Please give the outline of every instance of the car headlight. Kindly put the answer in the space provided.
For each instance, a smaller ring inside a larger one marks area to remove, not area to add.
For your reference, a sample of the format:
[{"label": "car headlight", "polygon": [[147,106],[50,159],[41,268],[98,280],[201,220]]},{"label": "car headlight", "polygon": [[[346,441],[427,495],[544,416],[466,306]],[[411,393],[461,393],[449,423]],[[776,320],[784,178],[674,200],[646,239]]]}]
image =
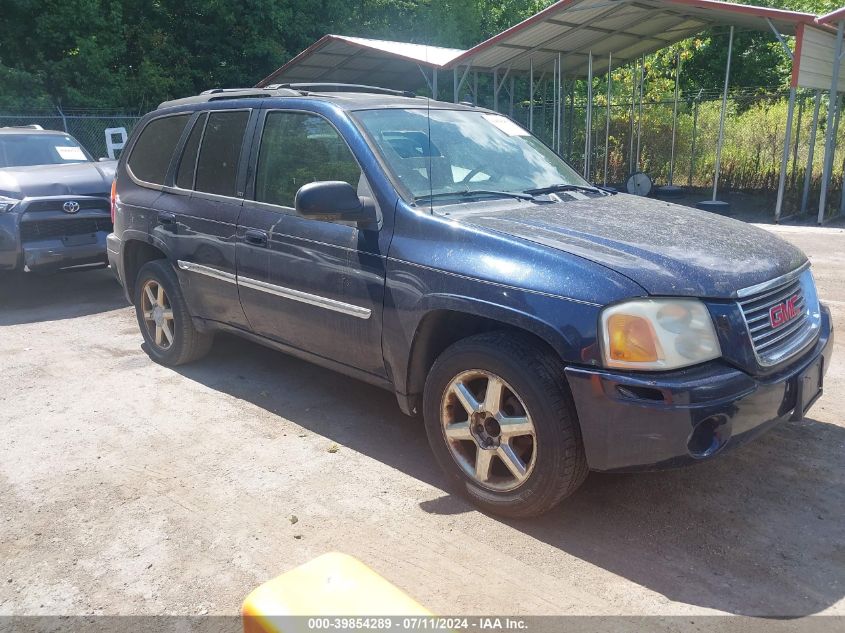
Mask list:
[{"label": "car headlight", "polygon": [[720,357],[721,351],[710,314],[702,302],[694,299],[639,299],[611,306],[603,310],[601,317],[603,355],[605,366],[643,370],[670,370],[696,364]]},{"label": "car headlight", "polygon": [[11,210],[19,201],[19,200],[13,198],[9,198],[4,196],[0,196],[0,213],[4,213]]}]

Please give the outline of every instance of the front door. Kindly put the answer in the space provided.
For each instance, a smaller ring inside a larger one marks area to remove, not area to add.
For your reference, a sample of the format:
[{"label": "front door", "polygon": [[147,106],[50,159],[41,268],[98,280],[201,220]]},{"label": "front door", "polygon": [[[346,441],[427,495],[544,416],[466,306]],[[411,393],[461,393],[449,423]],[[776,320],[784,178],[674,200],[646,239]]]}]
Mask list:
[{"label": "front door", "polygon": [[378,230],[362,230],[350,223],[309,220],[297,215],[294,209],[294,196],[305,183],[330,180],[347,182],[359,188],[360,195],[371,195],[358,163],[340,134],[326,118],[313,112],[279,110],[266,112],[259,122],[260,141],[257,150],[253,199],[245,202],[238,225],[238,285],[243,308],[251,327],[256,333],[310,353],[380,376],[385,374],[381,346],[381,323],[386,259],[380,251]]}]

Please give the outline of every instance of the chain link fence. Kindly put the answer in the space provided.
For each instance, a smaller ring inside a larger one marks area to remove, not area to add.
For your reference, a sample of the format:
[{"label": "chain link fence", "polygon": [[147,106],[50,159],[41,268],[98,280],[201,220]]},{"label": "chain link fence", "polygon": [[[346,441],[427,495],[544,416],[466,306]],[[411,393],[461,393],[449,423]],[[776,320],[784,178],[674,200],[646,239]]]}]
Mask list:
[{"label": "chain link fence", "polygon": [[[110,112],[72,111],[71,112],[34,110],[23,112],[12,112],[0,111],[0,127],[13,127],[31,125],[39,125],[45,129],[64,131],[76,138],[95,159],[103,157],[118,158],[120,151],[116,146],[122,145],[120,141],[126,139],[142,115]],[[108,136],[106,130],[114,130]]]},{"label": "chain link fence", "polygon": [[[712,188],[721,104],[720,94],[681,95],[678,106],[673,160],[672,136],[674,103],[671,98],[632,104],[630,100],[612,103],[608,117],[605,95],[599,94],[594,101],[589,178],[595,182],[623,186],[629,174],[635,171],[647,172],[658,186],[667,184],[672,169],[672,183],[705,193]],[[738,89],[731,92],[728,102],[719,186],[720,192],[741,192],[750,195],[756,206],[774,211],[784,142],[788,93],[782,92]],[[814,95],[813,91],[801,90],[797,96],[785,191],[784,215],[801,213],[803,204],[802,195],[806,175],[809,186],[805,213],[817,214],[823,166],[825,130],[833,123],[836,132],[837,143],[830,183],[826,215],[835,215],[840,208],[845,176],[845,125],[827,121],[828,98],[822,97],[815,139],[812,134]],[[560,142],[560,153],[581,172],[584,164],[586,107],[583,95],[576,95],[574,99],[566,98],[563,110],[563,132]],[[535,102],[534,131],[551,144],[553,108],[551,102]],[[514,117],[528,127],[528,102],[520,102],[514,110]]]}]

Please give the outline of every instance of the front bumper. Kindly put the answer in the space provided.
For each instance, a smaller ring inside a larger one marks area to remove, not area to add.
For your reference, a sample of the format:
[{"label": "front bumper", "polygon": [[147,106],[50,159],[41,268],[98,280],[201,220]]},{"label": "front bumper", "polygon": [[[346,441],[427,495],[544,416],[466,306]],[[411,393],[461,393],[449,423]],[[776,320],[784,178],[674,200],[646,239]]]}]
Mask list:
[{"label": "front bumper", "polygon": [[[69,196],[54,197],[26,198],[9,212],[0,214],[0,270],[20,270],[25,269],[44,272],[74,267],[106,264],[106,235],[111,224],[108,214],[104,213],[109,201],[93,196],[73,196],[84,208],[76,214],[70,215],[54,208],[59,207]],[[39,227],[35,230],[24,230]]]},{"label": "front bumper", "polygon": [[630,471],[669,468],[707,459],[742,444],[778,422],[802,417],[818,396],[833,350],[833,333],[829,309],[822,307],[822,320],[819,338],[814,346],[786,368],[766,378],[752,376],[720,361],[678,371],[653,374],[617,372],[575,367],[566,368],[566,373],[579,417],[588,463],[593,471]]},{"label": "front bumper", "polygon": [[86,243],[74,244],[62,239],[53,239],[27,243],[22,246],[22,261],[27,270],[40,272],[64,269],[81,266],[106,265],[107,261],[105,256],[106,232],[97,232]]}]

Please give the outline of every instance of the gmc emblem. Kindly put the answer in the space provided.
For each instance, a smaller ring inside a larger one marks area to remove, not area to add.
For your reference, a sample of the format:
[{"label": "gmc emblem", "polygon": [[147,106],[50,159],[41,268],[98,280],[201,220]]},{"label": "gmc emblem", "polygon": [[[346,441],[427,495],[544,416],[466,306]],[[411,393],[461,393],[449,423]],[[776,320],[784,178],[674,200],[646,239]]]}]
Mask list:
[{"label": "gmc emblem", "polygon": [[800,297],[796,294],[784,302],[776,305],[771,308],[769,314],[771,327],[774,329],[779,327],[790,321],[800,314],[801,310],[796,305]]}]

